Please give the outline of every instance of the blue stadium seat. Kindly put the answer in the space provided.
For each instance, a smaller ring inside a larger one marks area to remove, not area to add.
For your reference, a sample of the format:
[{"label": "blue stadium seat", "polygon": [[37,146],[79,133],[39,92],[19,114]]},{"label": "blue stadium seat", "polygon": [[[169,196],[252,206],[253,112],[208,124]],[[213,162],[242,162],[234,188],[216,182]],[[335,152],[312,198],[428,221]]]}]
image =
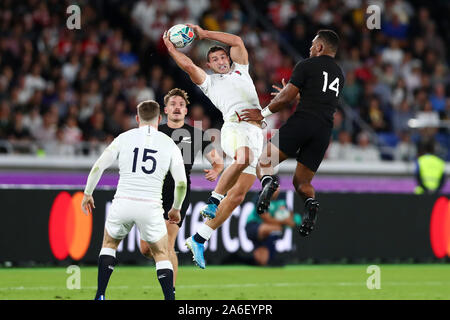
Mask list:
[{"label": "blue stadium seat", "polygon": [[398,143],[399,139],[396,134],[392,133],[377,133],[378,137],[381,144],[384,145],[391,147],[395,147]]}]

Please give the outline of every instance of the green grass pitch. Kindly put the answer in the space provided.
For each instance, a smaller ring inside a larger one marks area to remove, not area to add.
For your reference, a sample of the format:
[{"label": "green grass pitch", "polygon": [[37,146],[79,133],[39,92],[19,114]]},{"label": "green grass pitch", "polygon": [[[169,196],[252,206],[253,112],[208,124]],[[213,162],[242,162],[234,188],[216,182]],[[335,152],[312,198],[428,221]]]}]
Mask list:
[{"label": "green grass pitch", "polygon": [[[277,268],[269,267],[229,266],[209,266],[204,270],[191,266],[180,266],[176,288],[177,300],[208,300],[212,299],[225,300],[245,299],[258,300],[262,299],[273,300],[295,300],[312,299],[316,300],[353,299],[450,299],[450,264],[434,264],[414,265],[400,264],[398,265],[380,265],[380,289],[367,289],[367,279],[372,275],[366,272],[368,265],[295,265]],[[31,299],[55,300],[60,299],[87,300],[93,299],[96,289],[97,268],[93,266],[81,266],[80,279],[81,288],[69,290],[66,284],[71,274],[66,273],[66,267],[32,268],[0,268],[0,299],[24,300]],[[106,299],[128,300],[151,299],[163,299],[154,266],[119,266],[115,269],[106,292]]]}]

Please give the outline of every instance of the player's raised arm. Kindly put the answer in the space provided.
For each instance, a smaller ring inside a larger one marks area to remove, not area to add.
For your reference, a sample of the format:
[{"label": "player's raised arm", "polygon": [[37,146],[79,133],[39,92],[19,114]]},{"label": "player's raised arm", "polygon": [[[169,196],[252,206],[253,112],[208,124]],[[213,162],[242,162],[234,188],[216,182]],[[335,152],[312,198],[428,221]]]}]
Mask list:
[{"label": "player's raised arm", "polygon": [[183,53],[177,50],[171,41],[169,40],[170,34],[166,31],[163,36],[163,40],[167,48],[169,54],[175,61],[180,68],[188,74],[193,82],[198,85],[202,84],[206,78],[206,72],[202,69],[196,65],[195,65],[193,61]]},{"label": "player's raised arm", "polygon": [[231,47],[230,50],[230,56],[233,61],[239,64],[246,65],[249,63],[248,58],[248,53],[242,40],[239,36],[228,33],[214,31],[204,30],[200,26],[196,25],[186,24],[193,29],[197,36],[199,40],[207,39],[221,42]]},{"label": "player's raised arm", "polygon": [[187,181],[183,158],[180,149],[174,145],[172,153],[171,162],[169,169],[174,181],[175,186],[174,191],[174,199],[172,207],[168,214],[170,224],[171,223],[178,223],[181,219],[180,211],[187,191]]},{"label": "player's raised arm", "polygon": [[299,92],[299,88],[289,82],[272,100],[263,110],[253,109],[244,109],[240,116],[242,120],[247,121],[259,121],[281,110],[285,107],[290,105],[293,101],[298,96]]},{"label": "player's raised arm", "polygon": [[83,212],[87,214],[92,212],[92,209],[95,208],[94,201],[92,195],[105,169],[112,165],[117,158],[118,152],[117,139],[115,139],[104,151],[92,167],[88,177],[84,192],[84,196],[81,205]]}]

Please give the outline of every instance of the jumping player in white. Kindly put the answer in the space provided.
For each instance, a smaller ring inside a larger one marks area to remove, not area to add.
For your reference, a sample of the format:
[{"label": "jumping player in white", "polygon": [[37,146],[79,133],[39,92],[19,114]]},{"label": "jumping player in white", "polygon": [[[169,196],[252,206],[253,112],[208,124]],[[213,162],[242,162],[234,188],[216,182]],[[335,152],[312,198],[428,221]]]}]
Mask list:
[{"label": "jumping player in white", "polygon": [[91,169],[86,185],[82,202],[82,208],[85,213],[91,212],[95,206],[92,194],[104,170],[110,166],[117,158],[119,163],[119,181],[109,214],[106,220],[102,248],[99,255],[98,274],[98,287],[95,300],[104,300],[107,284],[117,262],[116,251],[121,241],[129,232],[135,223],[138,228],[142,239],[147,242],[151,250],[155,261],[158,278],[166,300],[174,300],[173,283],[173,267],[169,258],[167,229],[163,215],[164,211],[162,205],[162,189],[165,176],[169,170],[175,183],[173,207],[168,213],[169,223],[177,224],[181,219],[180,210],[185,197],[187,185],[183,159],[180,150],[171,138],[158,131],[158,125],[161,120],[160,109],[158,102],[150,100],[139,103],[137,107],[137,114],[136,119],[139,127],[120,134],[105,150]]},{"label": "jumping player in white", "polygon": [[221,176],[205,207],[199,212],[205,217],[209,219],[199,228],[197,233],[187,240],[186,244],[193,253],[194,260],[200,268],[205,268],[205,262],[203,254],[205,241],[209,240],[213,231],[223,224],[237,206],[241,204],[246,194],[255,181],[257,161],[261,154],[263,146],[263,136],[261,126],[261,121],[241,121],[240,112],[245,109],[261,109],[255,87],[249,73],[248,53],[242,40],[239,36],[226,33],[205,30],[195,25],[189,25],[194,31],[198,40],[207,39],[218,41],[230,47],[229,54],[225,48],[218,46],[211,47],[207,55],[207,66],[214,72],[210,75],[193,63],[191,59],[176,49],[169,39],[169,34],[165,33],[163,39],[169,53],[179,67],[187,73],[193,81],[222,113],[224,122],[221,132],[221,146],[227,156],[234,159],[231,165],[227,167]]}]

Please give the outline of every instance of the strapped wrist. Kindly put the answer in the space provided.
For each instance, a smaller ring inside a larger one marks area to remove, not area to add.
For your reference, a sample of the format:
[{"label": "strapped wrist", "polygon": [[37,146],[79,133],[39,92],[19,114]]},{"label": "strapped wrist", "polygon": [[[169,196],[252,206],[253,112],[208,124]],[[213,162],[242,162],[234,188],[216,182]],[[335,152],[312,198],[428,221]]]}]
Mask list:
[{"label": "strapped wrist", "polygon": [[265,108],[261,110],[261,115],[265,118],[273,114],[268,107],[265,107]]}]

